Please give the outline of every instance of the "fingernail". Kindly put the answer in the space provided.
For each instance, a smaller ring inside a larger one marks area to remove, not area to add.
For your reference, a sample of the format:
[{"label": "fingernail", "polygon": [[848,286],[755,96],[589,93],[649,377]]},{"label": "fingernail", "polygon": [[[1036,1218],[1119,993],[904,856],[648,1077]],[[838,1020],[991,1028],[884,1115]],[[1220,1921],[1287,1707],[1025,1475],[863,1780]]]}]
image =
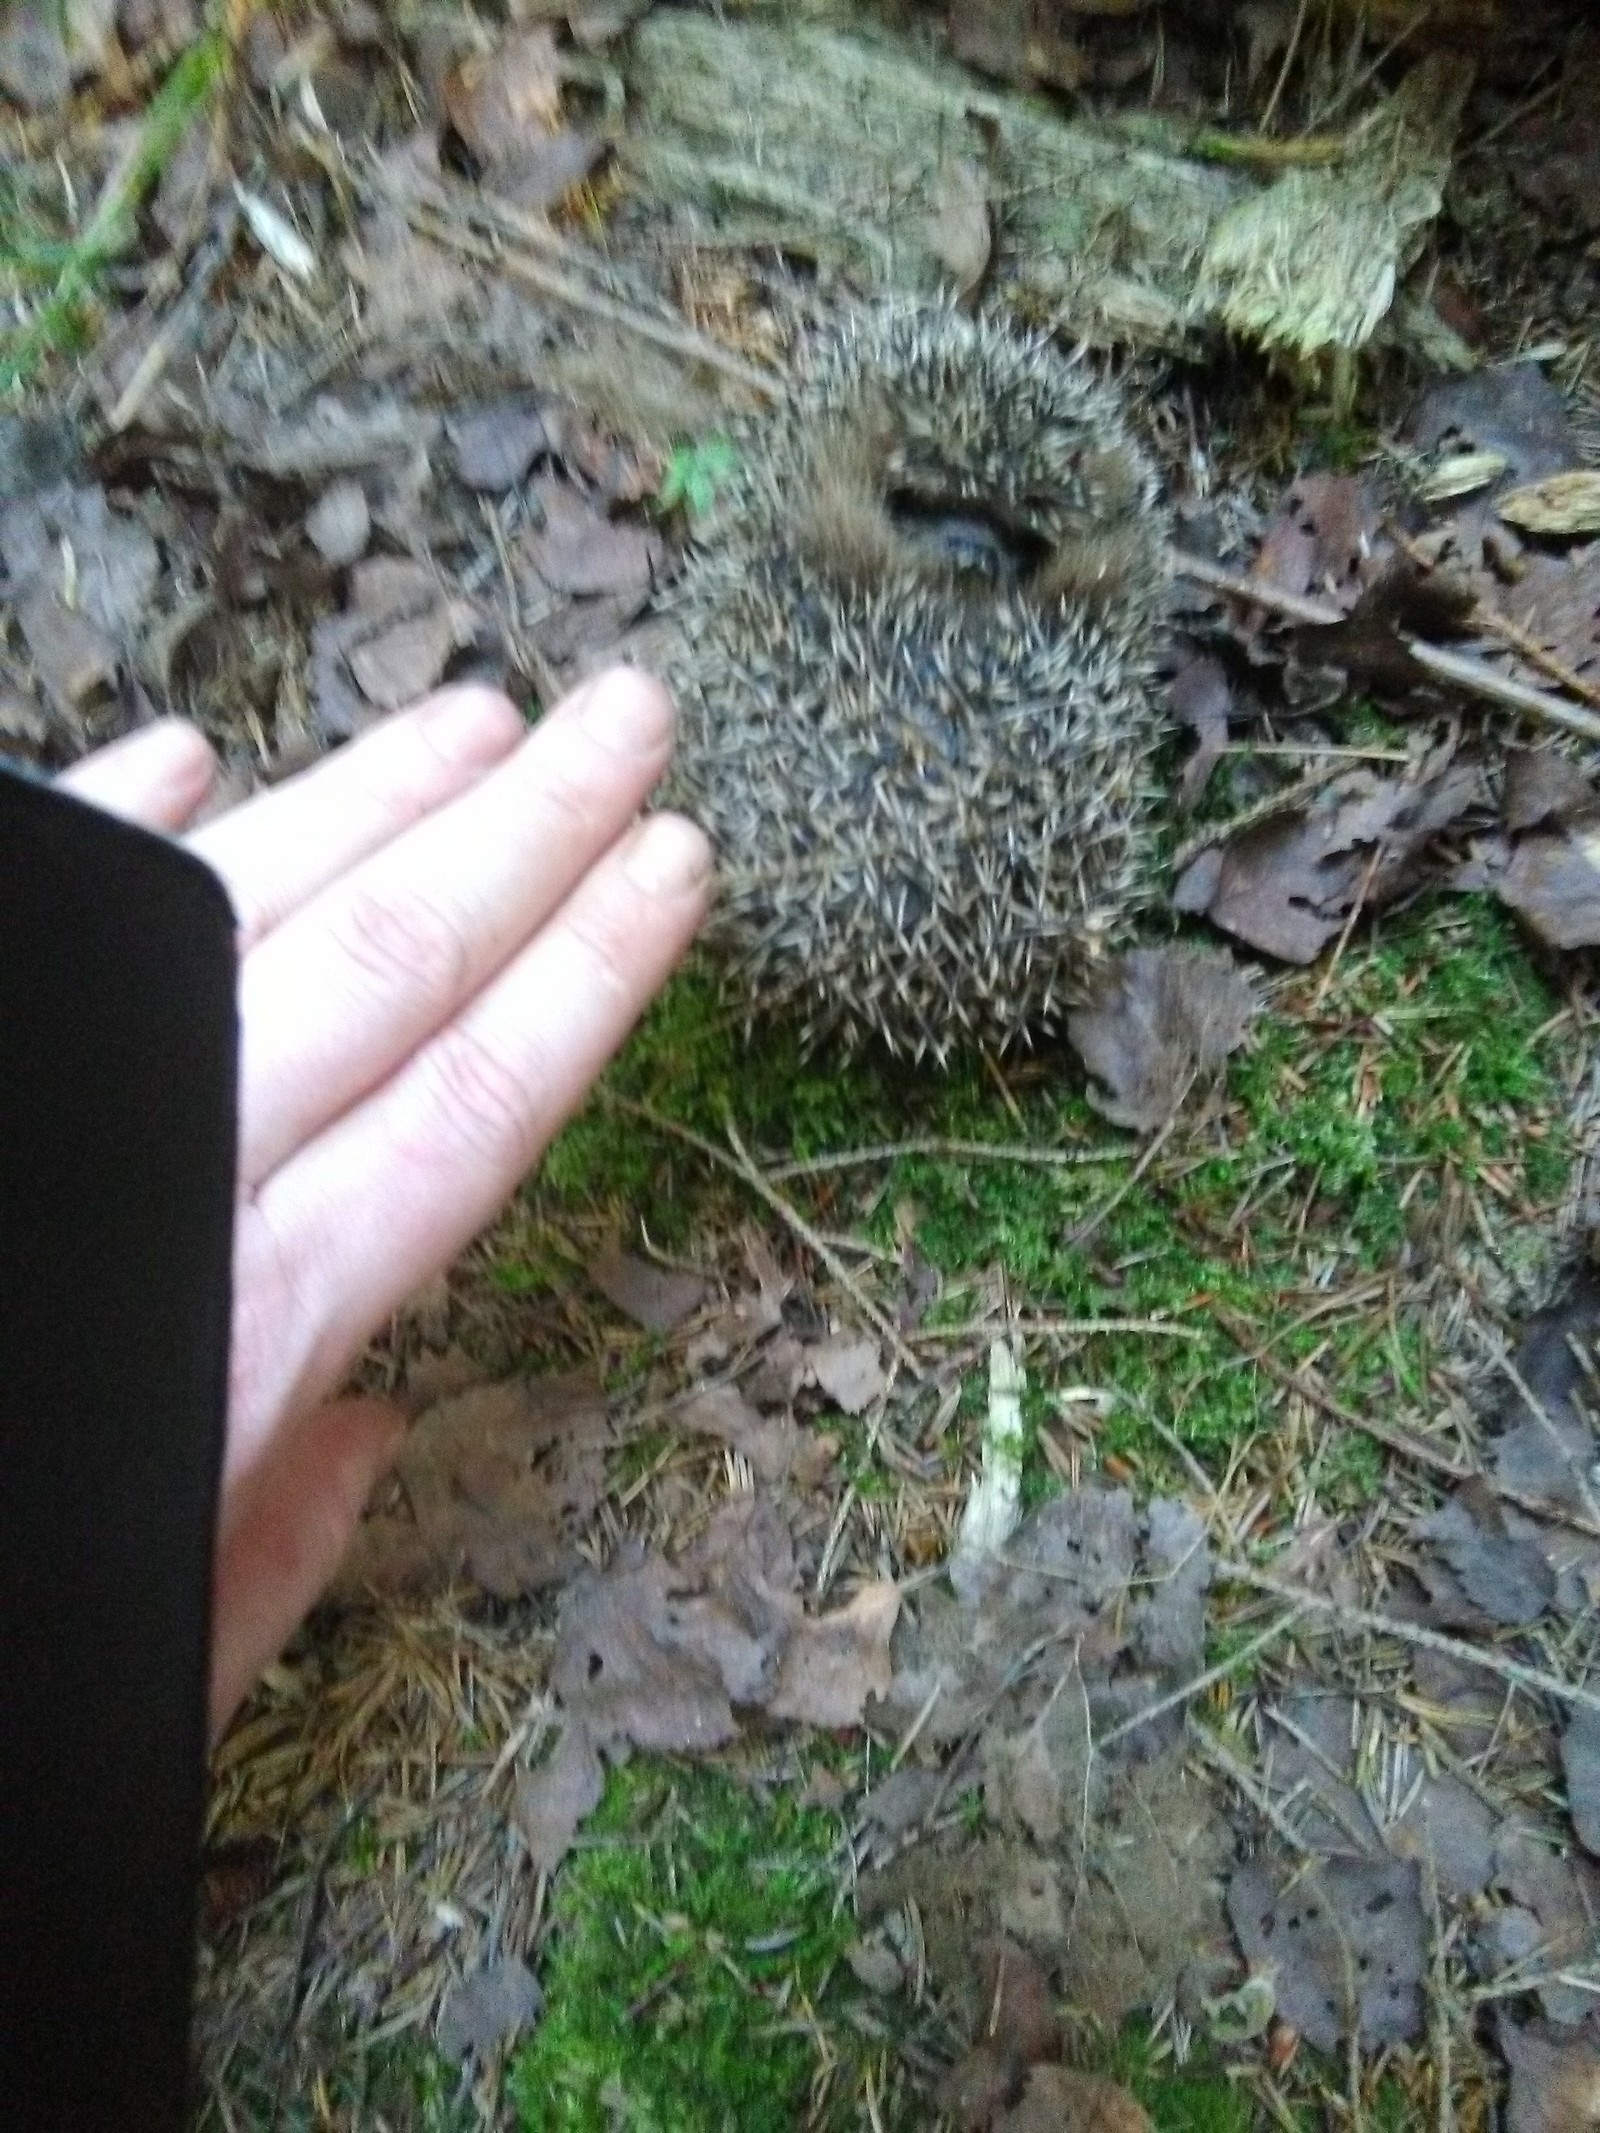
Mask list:
[{"label": "fingernail", "polygon": [[711,847],[703,832],[683,817],[667,814],[649,818],[639,829],[626,859],[626,872],[636,887],[653,896],[682,894],[702,884],[713,867]]},{"label": "fingernail", "polygon": [[604,675],[593,684],[579,706],[579,718],[587,731],[610,750],[622,754],[641,754],[656,750],[670,735],[675,721],[671,701],[662,687],[640,671],[621,668]]},{"label": "fingernail", "polygon": [[506,752],[527,730],[520,713],[503,693],[481,685],[467,684],[440,690],[417,707],[415,715],[421,728],[436,744],[500,754]]}]

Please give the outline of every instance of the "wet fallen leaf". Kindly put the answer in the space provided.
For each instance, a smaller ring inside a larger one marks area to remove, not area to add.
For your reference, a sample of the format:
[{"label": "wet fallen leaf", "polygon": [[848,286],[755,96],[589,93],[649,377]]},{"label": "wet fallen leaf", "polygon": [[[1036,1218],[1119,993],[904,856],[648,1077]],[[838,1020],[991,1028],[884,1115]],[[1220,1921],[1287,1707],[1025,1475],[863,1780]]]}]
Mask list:
[{"label": "wet fallen leaf", "polygon": [[548,448],[545,420],[536,405],[524,399],[508,398],[475,408],[458,411],[446,419],[446,434],[453,453],[457,475],[468,488],[483,494],[501,494],[522,482],[536,458]]},{"label": "wet fallen leaf", "polygon": [[1415,659],[1406,640],[1410,635],[1430,640],[1459,636],[1476,601],[1473,587],[1458,572],[1421,569],[1409,556],[1392,557],[1372,582],[1364,587],[1342,622],[1297,627],[1290,633],[1295,659],[1308,667],[1339,670],[1351,681],[1399,698],[1430,681],[1427,672]]},{"label": "wet fallen leaf", "polygon": [[443,1589],[464,1576],[502,1598],[532,1591],[566,1576],[576,1560],[572,1542],[603,1490],[605,1457],[613,1439],[602,1392],[590,1379],[574,1377],[515,1379],[467,1391],[440,1403],[419,1417],[397,1459],[393,1478],[378,1491],[341,1572],[337,1590],[347,1598],[369,1591]]},{"label": "wet fallen leaf", "polygon": [[1310,474],[1294,482],[1264,535],[1251,574],[1271,585],[1297,595],[1316,594],[1346,608],[1353,606],[1361,590],[1369,545],[1366,530],[1366,504],[1360,484],[1350,475]]},{"label": "wet fallen leaf", "polygon": [[483,182],[505,198],[535,213],[555,205],[570,188],[587,176],[605,152],[603,140],[567,127],[562,114],[560,57],[549,25],[539,22],[507,33],[495,51],[471,55],[450,70],[444,81],[444,104],[450,123],[481,166]]},{"label": "wet fallen leaf", "polygon": [[463,641],[449,603],[439,598],[422,613],[393,624],[348,652],[349,665],[364,696],[381,711],[396,711],[416,701],[440,679],[451,657]]},{"label": "wet fallen leaf", "polygon": [[1213,1078],[1244,1038],[1260,1004],[1251,985],[1226,954],[1166,947],[1129,951],[1105,968],[1092,1004],[1068,1013],[1067,1036],[1092,1076],[1106,1086],[1088,1090],[1090,1104],[1115,1123],[1146,1132],[1160,1127],[1173,1115],[1196,1080]]},{"label": "wet fallen leaf", "polygon": [[372,399],[344,398],[330,394],[315,398],[303,412],[262,422],[256,407],[241,408],[230,434],[230,450],[238,462],[252,470],[279,479],[323,483],[338,475],[353,474],[409,460],[419,450],[426,452],[437,439],[442,419],[430,410],[412,407],[386,395]]},{"label": "wet fallen leaf", "polygon": [[887,1383],[877,1343],[869,1337],[836,1335],[806,1347],[807,1373],[835,1405],[848,1415],[861,1414],[881,1396]]},{"label": "wet fallen leaf", "polygon": [[0,553],[13,593],[41,583],[48,584],[72,611],[83,614],[116,642],[131,640],[141,627],[159,575],[159,556],[154,539],[137,517],[112,509],[100,487],[63,487],[8,503],[0,512]]},{"label": "wet fallen leaf", "polygon": [[1424,393],[1406,424],[1407,442],[1430,459],[1492,454],[1504,463],[1492,482],[1457,499],[1447,522],[1454,543],[1464,561],[1474,569],[1482,564],[1485,536],[1498,524],[1497,498],[1514,487],[1530,485],[1573,466],[1579,457],[1568,401],[1536,362],[1484,368],[1433,386]]},{"label": "wet fallen leaf", "polygon": [[1154,2133],[1151,2119],[1127,2089],[1103,2077],[1054,2066],[1038,2066],[1029,2071],[1020,2100],[992,2121],[994,2133]]},{"label": "wet fallen leaf", "polygon": [[524,1837],[536,1873],[552,1874],[571,1848],[580,1825],[599,1803],[604,1789],[604,1772],[600,1756],[582,1720],[568,1721],[546,1762],[519,1778],[512,1817]]},{"label": "wet fallen leaf", "polygon": [[1358,904],[1379,905],[1412,884],[1432,838],[1466,812],[1480,795],[1481,775],[1469,764],[1451,764],[1447,747],[1397,780],[1385,781],[1364,770],[1335,780],[1307,802],[1300,813],[1273,819],[1197,856],[1176,883],[1172,901],[1178,911],[1202,916],[1257,949],[1291,963],[1309,963],[1342,930]]},{"label": "wet fallen leaf", "polygon": [[118,673],[118,649],[113,639],[86,614],[69,608],[48,585],[34,584],[16,603],[17,618],[43,692],[69,724],[75,726],[95,699],[113,691]]},{"label": "wet fallen leaf", "polygon": [[586,1277],[622,1314],[652,1333],[667,1334],[694,1312],[705,1299],[708,1285],[703,1277],[677,1269],[664,1268],[625,1251],[612,1242],[586,1267]]},{"label": "wet fallen leaf", "polygon": [[1497,2033],[1512,2074],[1507,2106],[1506,2133],[1593,2133],[1600,2124],[1600,2050],[1591,2043],[1559,2043],[1503,2019]]},{"label": "wet fallen leaf", "polygon": [[508,2039],[534,2026],[543,2008],[543,1995],[536,1978],[521,1957],[502,1958],[458,1981],[445,1995],[438,2023],[437,2042],[444,2056],[460,2061],[473,2054],[483,2061]]},{"label": "wet fallen leaf", "polygon": [[1510,618],[1573,671],[1591,680],[1600,672],[1600,542],[1592,542],[1561,555],[1535,555],[1503,604]]},{"label": "wet fallen leaf", "polygon": [[1228,1885],[1227,1906],[1246,1959],[1255,1967],[1275,1964],[1278,2008],[1315,2048],[1332,2053],[1354,2026],[1363,2048],[1408,2041],[1421,2031],[1426,1953],[1418,1868],[1400,1861],[1327,1860],[1287,1874],[1258,1858],[1236,1869]]},{"label": "wet fallen leaf", "polygon": [[845,1950],[845,1960],[855,1977],[871,1992],[880,1997],[886,1997],[898,1991],[905,1981],[905,1969],[899,1958],[879,1935],[853,1941]]},{"label": "wet fallen leaf", "polygon": [[1496,507],[1501,518],[1526,531],[1547,536],[1566,536],[1600,532],[1600,471],[1581,469],[1561,473],[1500,495]]},{"label": "wet fallen leaf", "polygon": [[1495,1882],[1537,1920],[1536,1973],[1547,1980],[1536,1989],[1545,2016],[1563,2026],[1574,2027],[1584,2022],[1594,2002],[1580,1982],[1568,1982],[1558,1974],[1593,1953],[1596,1916],[1600,1916],[1600,1868],[1579,1852],[1565,1857],[1529,1833],[1513,1829],[1498,1844],[1495,1860]]},{"label": "wet fallen leaf", "polygon": [[1453,886],[1463,890],[1488,889],[1519,916],[1535,936],[1549,947],[1564,950],[1600,945],[1600,825],[1592,822],[1558,830],[1534,832],[1511,840],[1487,840],[1475,847],[1472,859],[1452,877]]},{"label": "wet fallen leaf", "polygon": [[654,581],[663,557],[661,538],[643,527],[609,519],[593,510],[574,487],[548,478],[533,485],[543,517],[543,527],[524,536],[523,548],[537,573],[552,590],[578,596],[645,593]]}]

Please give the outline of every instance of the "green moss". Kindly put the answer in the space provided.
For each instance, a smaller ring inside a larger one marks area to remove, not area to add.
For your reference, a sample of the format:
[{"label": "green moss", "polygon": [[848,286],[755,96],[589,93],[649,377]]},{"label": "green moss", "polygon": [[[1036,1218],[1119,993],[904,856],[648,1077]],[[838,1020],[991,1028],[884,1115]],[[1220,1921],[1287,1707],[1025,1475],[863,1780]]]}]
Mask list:
[{"label": "green moss", "polygon": [[611,2133],[617,2126],[650,2133],[784,2133],[801,2122],[815,2065],[807,2015],[854,1930],[848,1917],[834,1915],[836,1821],[778,1791],[763,1800],[721,1772],[686,1769],[641,1762],[613,1776],[581,1849],[565,1867],[555,1899],[553,1936],[543,1970],[548,2006],[538,2031],[516,2060],[511,2087],[527,2133]]},{"label": "green moss", "polygon": [[[1557,1004],[1501,913],[1478,898],[1426,903],[1351,943],[1325,996],[1308,975],[1303,996],[1263,1018],[1251,1048],[1232,1063],[1225,1108],[1187,1165],[1140,1180],[1080,1247],[1073,1231],[1123,1183],[1137,1143],[1107,1127],[1086,1103],[1072,1057],[1059,1047],[1005,1066],[1009,1108],[982,1062],[942,1073],[909,1069],[881,1057],[806,1056],[793,1029],[759,1027],[746,1043],[702,965],[674,985],[611,1074],[611,1092],[720,1143],[730,1117],[751,1149],[804,1156],[906,1138],[1026,1140],[1040,1147],[1112,1151],[1112,1159],[1051,1168],[927,1155],[794,1181],[786,1188],[813,1219],[890,1244],[905,1221],[946,1285],[931,1322],[961,1321],[974,1308],[970,1277],[998,1270],[1031,1312],[1174,1322],[1187,1338],[1136,1333],[1096,1338],[1063,1355],[1058,1370],[1121,1393],[1101,1441],[1119,1455],[1165,1460],[1148,1427],[1152,1412],[1197,1448],[1224,1447],[1262,1424],[1262,1388],[1219,1310],[1287,1363],[1319,1350],[1318,1368],[1346,1402],[1400,1398],[1420,1388],[1427,1363],[1413,1332],[1306,1316],[1320,1295],[1393,1262],[1451,1175],[1471,1187],[1489,1175],[1499,1197],[1530,1209],[1558,1194],[1572,1154],[1555,1060],[1541,1030]],[[647,1119],[603,1100],[590,1108],[554,1149],[529,1211],[550,1218],[601,1203],[671,1247],[719,1232],[753,1212],[737,1181]],[[1352,1498],[1377,1478],[1371,1456],[1342,1445],[1329,1484]],[[555,1279],[559,1262],[537,1260],[538,1219],[526,1226],[528,1260],[507,1282]],[[1033,1365],[1036,1393],[1060,1379],[1047,1351]],[[1037,1455],[1029,1469],[1030,1498],[1054,1487]],[[981,1387],[957,1417],[972,1432]]]}]

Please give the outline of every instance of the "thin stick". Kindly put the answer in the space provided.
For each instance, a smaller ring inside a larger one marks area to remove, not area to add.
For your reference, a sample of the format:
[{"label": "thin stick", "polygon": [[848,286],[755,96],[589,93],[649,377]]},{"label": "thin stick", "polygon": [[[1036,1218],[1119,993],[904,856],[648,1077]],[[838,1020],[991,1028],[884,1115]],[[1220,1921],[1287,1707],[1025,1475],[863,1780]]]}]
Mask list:
[{"label": "thin stick", "polygon": [[1065,1241],[1068,1248],[1079,1248],[1095,1235],[1115,1209],[1144,1176],[1175,1130],[1182,1106],[1195,1083],[1196,1073],[1192,1068],[1177,1093],[1165,1120],[1147,1144],[1133,1168],[1102,1203],[1070,1232]]},{"label": "thin stick", "polygon": [[731,1153],[694,1130],[639,1103],[611,1092],[603,1092],[603,1100],[690,1146],[711,1161],[736,1175],[765,1202],[826,1266],[833,1277],[911,1375],[921,1378],[922,1368],[895,1327],[863,1291],[860,1284],[827,1240],[773,1187],[749,1155],[730,1118],[726,1124]]},{"label": "thin stick", "polygon": [[928,1136],[879,1144],[802,1159],[792,1159],[766,1168],[765,1175],[774,1182],[921,1156],[960,1160],[980,1160],[1049,1167],[1092,1165],[1127,1160],[1132,1150],[1126,1146],[1073,1150],[1044,1148],[1022,1143],[999,1143]]},{"label": "thin stick", "polygon": [[1237,836],[1280,814],[1291,811],[1346,772],[1341,762],[1334,761],[1307,772],[1293,784],[1266,795],[1226,821],[1208,825],[1185,840],[1174,856],[1171,868],[1178,875],[1201,853],[1229,842]]},{"label": "thin stick", "polygon": [[1243,1795],[1269,1822],[1286,1844],[1303,1855],[1310,1856],[1313,1848],[1295,1828],[1269,1791],[1243,1763],[1237,1758],[1191,1712],[1187,1716],[1187,1736],[1203,1757],[1234,1784]]},{"label": "thin stick", "polygon": [[[1499,674],[1482,661],[1443,650],[1420,639],[1396,631],[1396,640],[1428,674],[1474,695],[1591,740],[1600,740],[1600,715],[1568,705],[1552,695]],[[1308,626],[1329,627],[1347,619],[1332,607],[1231,572],[1178,550],[1168,551],[1175,573],[1241,602]]]},{"label": "thin stick", "polygon": [[1422,1863],[1423,1892],[1429,1919],[1430,1958],[1429,1975],[1429,2027],[1436,2086],[1435,2133],[1454,2133],[1455,2123],[1452,2092],[1451,2029],[1445,1949],[1445,1935],[1432,1840],[1424,1849]]},{"label": "thin stick", "polygon": [[1282,64],[1267,104],[1258,125],[1258,132],[1263,135],[1267,133],[1274,118],[1298,52],[1310,0],[1299,0],[1299,4]]},{"label": "thin stick", "polygon": [[1600,1715],[1600,1694],[1492,1650],[1381,1613],[1325,1597],[1236,1561],[1221,1558],[1218,1569],[1224,1577],[1324,1615],[1336,1617],[1345,1627],[1370,1631],[1440,1653],[1460,1663],[1486,1671],[1531,1694],[1541,1694]]},{"label": "thin stick", "polygon": [[1171,1691],[1143,1710],[1121,1722],[1094,1743],[1095,1752],[1103,1754],[1118,1742],[1173,1709],[1181,1707],[1219,1681],[1227,1678],[1289,1631],[1299,1619],[1301,1609],[1292,1607],[1234,1653]]},{"label": "thin stick", "polygon": [[734,1160],[732,1166],[747,1184],[826,1265],[831,1275],[888,1345],[902,1366],[914,1377],[922,1376],[922,1368],[891,1321],[867,1295],[834,1247],[771,1185],[749,1155],[730,1117],[724,1123]]},{"label": "thin stick", "polygon": [[1149,1335],[1193,1341],[1202,1337],[1200,1329],[1162,1319],[1142,1318],[1093,1318],[1075,1319],[1023,1316],[1001,1319],[972,1319],[953,1326],[921,1327],[909,1336],[914,1344],[940,1344],[1013,1332],[1029,1338],[1084,1338],[1109,1335]]},{"label": "thin stick", "polygon": [[414,204],[405,209],[407,220],[421,234],[502,271],[571,310],[602,321],[681,358],[700,363],[770,402],[778,399],[783,389],[781,380],[735,356],[692,328],[659,320],[633,306],[589,288],[569,274],[522,251],[513,251],[454,227],[446,218]]},{"label": "thin stick", "polygon": [[1210,1311],[1245,1351],[1245,1359],[1259,1366],[1287,1389],[1296,1391],[1341,1424],[1363,1433],[1399,1454],[1453,1482],[1479,1481],[1501,1499],[1530,1514],[1600,1539],[1600,1525],[1565,1507],[1552,1504],[1504,1484],[1478,1467],[1464,1467],[1416,1432],[1360,1414],[1344,1406],[1307,1370],[1281,1363],[1267,1351],[1251,1345],[1249,1331],[1228,1310],[1213,1304]]}]

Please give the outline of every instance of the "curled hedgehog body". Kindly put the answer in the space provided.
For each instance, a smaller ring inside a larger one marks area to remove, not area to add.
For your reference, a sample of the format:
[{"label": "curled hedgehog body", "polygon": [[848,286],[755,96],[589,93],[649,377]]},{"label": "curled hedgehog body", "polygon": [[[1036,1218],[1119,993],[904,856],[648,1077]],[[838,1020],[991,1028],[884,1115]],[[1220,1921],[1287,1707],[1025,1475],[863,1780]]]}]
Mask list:
[{"label": "curled hedgehog body", "polygon": [[752,1010],[798,1008],[811,1036],[882,1037],[894,1051],[942,1059],[965,1039],[1000,1045],[1054,1026],[1139,904],[1149,874],[1150,756],[1161,726],[1150,683],[1165,531],[1153,471],[1132,437],[1115,393],[1049,344],[948,310],[900,305],[867,312],[817,355],[792,399],[753,442],[733,492],[689,562],[679,601],[686,653],[675,675],[682,719],[673,798],[706,825],[720,851],[724,888],[714,926]]}]

